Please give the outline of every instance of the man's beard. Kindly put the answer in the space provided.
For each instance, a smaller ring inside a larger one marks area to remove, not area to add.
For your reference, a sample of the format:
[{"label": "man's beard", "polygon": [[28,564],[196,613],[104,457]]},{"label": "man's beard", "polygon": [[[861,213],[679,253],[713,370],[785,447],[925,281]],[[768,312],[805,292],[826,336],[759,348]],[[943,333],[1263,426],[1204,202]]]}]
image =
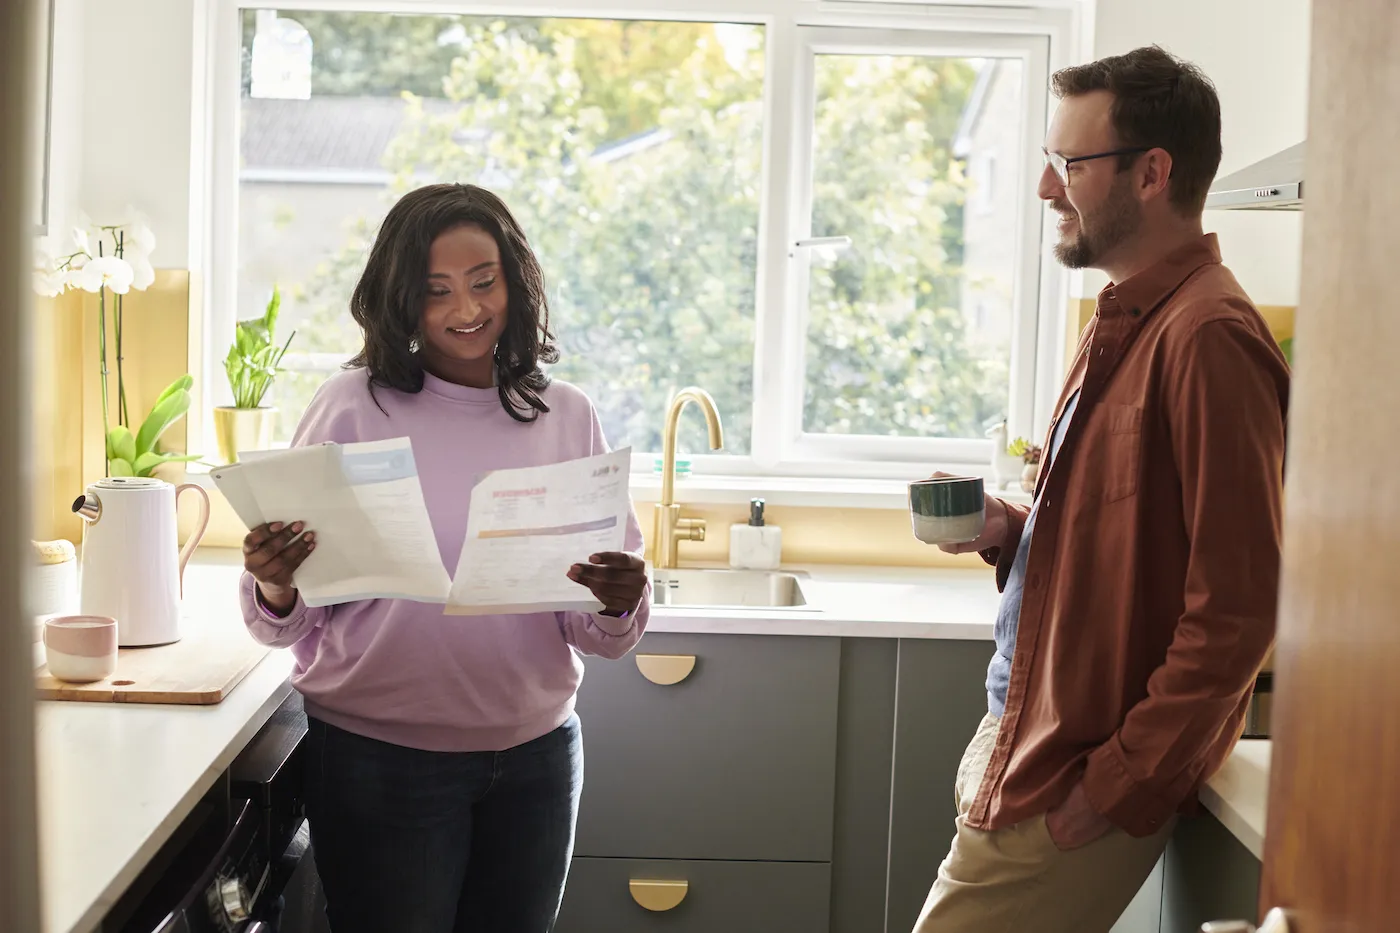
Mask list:
[{"label": "man's beard", "polygon": [[[1096,266],[1104,256],[1137,232],[1142,220],[1141,206],[1129,191],[1130,175],[1122,174],[1115,181],[1106,200],[1090,214],[1078,214],[1078,230],[1071,239],[1059,241],[1054,248],[1054,256],[1064,266],[1071,269],[1081,269]],[[1074,210],[1066,199],[1051,202],[1051,207],[1062,215],[1073,214]]]}]

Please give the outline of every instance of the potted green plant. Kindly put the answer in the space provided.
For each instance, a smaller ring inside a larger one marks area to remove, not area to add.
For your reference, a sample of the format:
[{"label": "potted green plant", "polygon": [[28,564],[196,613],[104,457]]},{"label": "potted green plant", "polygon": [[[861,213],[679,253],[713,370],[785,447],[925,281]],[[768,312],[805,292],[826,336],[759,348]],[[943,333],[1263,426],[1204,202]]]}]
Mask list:
[{"label": "potted green plant", "polygon": [[275,285],[263,316],[237,323],[234,341],[224,363],[233,396],[233,405],[214,408],[214,421],[219,454],[227,464],[237,462],[239,450],[264,450],[270,446],[276,408],[263,406],[264,397],[280,371],[280,363],[295,335],[295,330],[280,347],[275,343],[275,327],[280,308],[280,291]]},{"label": "potted green plant", "polygon": [[189,411],[193,377],[187,374],[172,382],[162,393],[134,435],[127,425],[117,425],[108,431],[106,441],[108,475],[115,477],[151,477],[157,467],[169,462],[188,462],[200,459],[200,455],[163,453],[156,450],[156,444],[165,431],[181,419]]},{"label": "potted green plant", "polygon": [[1022,459],[1024,466],[1021,478],[1021,485],[1023,490],[1028,493],[1034,493],[1037,484],[1042,454],[1041,446],[1034,445],[1024,438],[1017,438],[1008,446],[1008,453]]}]

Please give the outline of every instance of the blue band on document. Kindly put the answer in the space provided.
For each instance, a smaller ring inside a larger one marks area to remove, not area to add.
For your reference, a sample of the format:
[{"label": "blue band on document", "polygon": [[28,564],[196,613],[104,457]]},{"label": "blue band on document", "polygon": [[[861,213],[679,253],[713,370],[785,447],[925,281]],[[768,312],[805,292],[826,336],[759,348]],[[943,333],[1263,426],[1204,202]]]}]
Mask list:
[{"label": "blue band on document", "polygon": [[411,448],[378,452],[347,453],[342,450],[341,459],[342,472],[348,482],[354,485],[362,485],[403,480],[416,476],[416,466]]}]

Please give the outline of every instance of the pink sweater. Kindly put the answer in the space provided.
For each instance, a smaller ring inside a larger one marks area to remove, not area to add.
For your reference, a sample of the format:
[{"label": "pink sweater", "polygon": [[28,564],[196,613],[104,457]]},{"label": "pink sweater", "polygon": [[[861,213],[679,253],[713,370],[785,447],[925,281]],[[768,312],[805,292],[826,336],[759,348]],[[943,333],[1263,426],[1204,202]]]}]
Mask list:
[{"label": "pink sweater", "polygon": [[[447,617],[440,606],[397,600],[374,600],[308,609],[301,601],[284,620],[260,608],[251,576],[245,573],[240,584],[244,616],[252,636],[268,645],[291,648],[297,662],[292,683],[304,695],[307,713],[353,733],[404,746],[439,751],[503,750],[545,735],[569,719],[583,671],[579,653],[619,659],[638,643],[649,617],[649,597],[626,619],[573,612],[475,617]],[[502,407],[495,389],[470,389],[427,376],[423,391],[415,395],[377,387],[374,392],[387,414],[372,400],[364,370],[337,373],[320,389],[300,422],[293,444],[342,443],[409,437],[442,558],[449,572],[456,567],[466,531],[472,477],[484,471],[542,465],[604,453],[607,448],[593,405],[578,388],[556,381],[542,396],[551,409],[531,425],[514,421]],[[634,514],[628,524],[625,549],[640,552],[643,539]],[[299,516],[275,516],[291,522]]]}]

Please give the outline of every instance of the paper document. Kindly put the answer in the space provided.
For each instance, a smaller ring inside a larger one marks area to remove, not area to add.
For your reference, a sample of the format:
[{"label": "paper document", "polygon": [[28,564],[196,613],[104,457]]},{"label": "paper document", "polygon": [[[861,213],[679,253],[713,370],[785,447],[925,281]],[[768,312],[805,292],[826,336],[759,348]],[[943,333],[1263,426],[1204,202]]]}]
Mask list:
[{"label": "paper document", "polygon": [[631,509],[629,495],[630,447],[599,456],[538,467],[496,471],[483,476],[472,491],[467,533],[445,611],[453,615],[505,614],[567,610],[596,611],[604,607],[587,588],[568,579],[567,572],[574,563],[586,563],[593,553],[622,550]]},{"label": "paper document", "polygon": [[307,606],[322,606],[366,599],[386,598],[443,603],[451,585],[439,551],[419,480],[409,438],[399,438],[385,441],[300,447],[247,459],[212,471],[213,478],[240,518],[250,529],[269,521],[301,521],[316,534],[316,548],[296,572],[293,580]]},{"label": "paper document", "polygon": [[246,477],[242,473],[241,466],[248,461],[277,455],[281,450],[239,451],[238,456],[240,462],[215,469],[211,474],[220,491],[238,516],[250,530],[263,524],[268,520],[264,517]]}]

